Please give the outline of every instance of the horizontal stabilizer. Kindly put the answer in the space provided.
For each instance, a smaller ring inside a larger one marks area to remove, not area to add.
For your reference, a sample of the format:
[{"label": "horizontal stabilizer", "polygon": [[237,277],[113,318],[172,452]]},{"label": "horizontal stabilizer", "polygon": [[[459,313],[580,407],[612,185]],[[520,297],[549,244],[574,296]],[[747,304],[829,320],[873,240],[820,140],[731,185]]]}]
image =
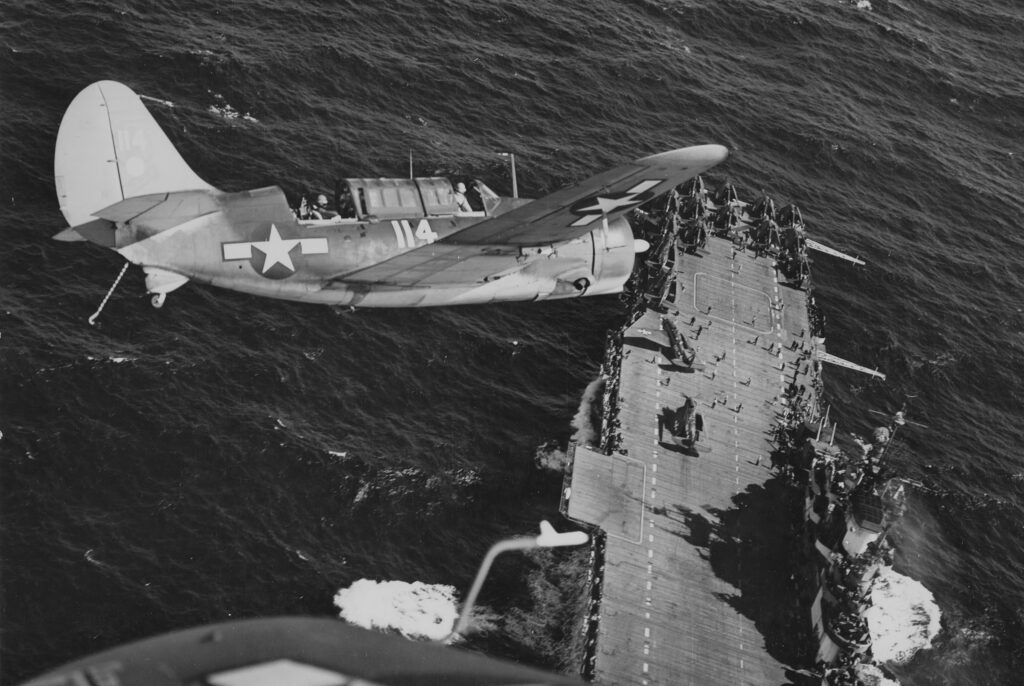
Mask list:
[{"label": "horizontal stabilizer", "polygon": [[54,235],[52,239],[64,242],[82,242],[88,240],[72,227],[69,227]]},{"label": "horizontal stabilizer", "polygon": [[832,364],[863,373],[885,380],[887,375],[877,371],[877,369],[871,369],[857,364],[823,351],[816,352],[817,359]]},{"label": "horizontal stabilizer", "polygon": [[129,198],[96,211],[96,216],[116,222],[125,222],[134,220],[144,215],[149,222],[158,219],[178,219],[182,221],[214,212],[220,209],[216,198],[207,191],[183,191],[172,193],[159,193]]},{"label": "horizontal stabilizer", "polygon": [[115,225],[110,221],[103,219],[97,219],[77,226],[68,228],[55,235],[54,239],[67,242],[71,242],[87,240],[103,247],[110,248],[115,248]]},{"label": "horizontal stabilizer", "polygon": [[820,243],[811,239],[806,239],[806,244],[808,248],[842,259],[846,260],[854,264],[864,266],[866,263],[862,260]]}]

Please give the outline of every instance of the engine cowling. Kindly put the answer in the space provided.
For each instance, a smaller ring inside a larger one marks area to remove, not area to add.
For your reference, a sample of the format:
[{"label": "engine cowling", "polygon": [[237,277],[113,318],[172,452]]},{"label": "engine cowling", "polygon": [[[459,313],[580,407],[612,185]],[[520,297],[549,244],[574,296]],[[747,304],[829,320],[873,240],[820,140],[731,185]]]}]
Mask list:
[{"label": "engine cowling", "polygon": [[558,275],[556,287],[547,297],[560,298],[619,293],[632,273],[636,254],[645,251],[649,246],[646,241],[635,239],[627,219],[621,218],[611,222],[602,222],[601,226],[580,238],[557,247],[557,252],[559,259],[572,259],[581,261],[581,266]]}]

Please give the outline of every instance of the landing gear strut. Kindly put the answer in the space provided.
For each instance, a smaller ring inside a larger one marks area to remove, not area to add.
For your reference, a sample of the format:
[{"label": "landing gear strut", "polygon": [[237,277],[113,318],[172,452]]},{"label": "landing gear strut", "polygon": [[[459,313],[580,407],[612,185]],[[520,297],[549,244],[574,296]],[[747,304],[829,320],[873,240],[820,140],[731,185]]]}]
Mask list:
[{"label": "landing gear strut", "polygon": [[159,309],[163,306],[166,300],[167,294],[165,293],[157,293],[152,296],[151,301],[151,305],[155,308]]}]

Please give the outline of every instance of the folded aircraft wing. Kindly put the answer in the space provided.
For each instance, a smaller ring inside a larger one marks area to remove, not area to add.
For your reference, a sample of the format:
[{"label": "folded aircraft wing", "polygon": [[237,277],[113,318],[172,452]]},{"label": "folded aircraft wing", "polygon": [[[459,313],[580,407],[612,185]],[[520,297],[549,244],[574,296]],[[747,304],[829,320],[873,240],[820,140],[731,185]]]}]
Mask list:
[{"label": "folded aircraft wing", "polygon": [[508,261],[518,255],[520,249],[543,248],[579,237],[601,227],[601,219],[614,220],[628,211],[694,177],[725,159],[729,151],[721,145],[703,145],[674,150],[646,157],[621,165],[498,216],[486,219],[436,242],[414,249],[375,265],[337,276],[347,282],[422,286],[478,282],[508,266]]},{"label": "folded aircraft wing", "polygon": [[806,239],[806,244],[808,248],[848,261],[854,264],[864,266],[865,262],[862,260],[810,239]]},{"label": "folded aircraft wing", "polygon": [[815,353],[818,360],[849,369],[885,380],[887,375],[874,369],[868,368],[820,350]]}]

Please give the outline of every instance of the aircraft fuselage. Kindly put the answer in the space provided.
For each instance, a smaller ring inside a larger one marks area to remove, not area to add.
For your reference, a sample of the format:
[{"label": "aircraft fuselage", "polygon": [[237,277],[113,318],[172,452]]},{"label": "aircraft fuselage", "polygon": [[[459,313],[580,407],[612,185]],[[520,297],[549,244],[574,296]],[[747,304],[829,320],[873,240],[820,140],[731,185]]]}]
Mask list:
[{"label": "aircraft fuselage", "polygon": [[[265,297],[347,306],[398,307],[556,298],[619,292],[633,267],[633,237],[626,221],[598,222],[595,231],[570,241],[526,249],[515,246],[480,246],[481,258],[493,261],[493,277],[474,283],[435,283],[421,286],[360,281],[358,271],[414,249],[433,244],[484,219],[484,212],[379,220],[355,218],[301,221],[288,209],[280,189],[274,187],[239,193],[192,191],[132,199],[110,208],[112,248],[147,271],[149,292],[166,292],[189,280]],[[177,274],[181,281],[162,289],[159,280]]]}]

